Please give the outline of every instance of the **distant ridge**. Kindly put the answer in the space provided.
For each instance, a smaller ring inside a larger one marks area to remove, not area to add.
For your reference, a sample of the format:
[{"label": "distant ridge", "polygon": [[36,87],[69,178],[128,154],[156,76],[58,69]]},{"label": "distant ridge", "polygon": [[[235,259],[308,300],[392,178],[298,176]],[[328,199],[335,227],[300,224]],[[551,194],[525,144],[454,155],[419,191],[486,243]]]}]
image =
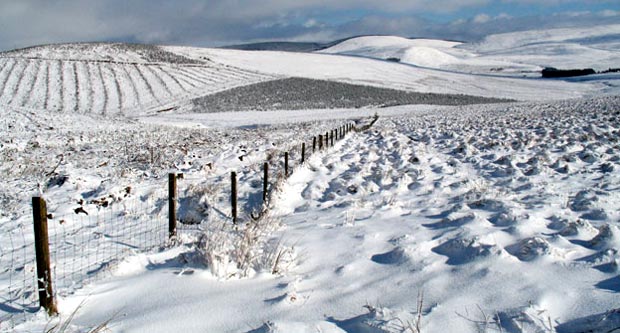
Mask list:
[{"label": "distant ridge", "polygon": [[[280,41],[264,42],[241,44],[230,45],[219,47],[223,49],[230,49],[250,51],[273,51],[296,52],[311,52],[318,51],[329,48],[343,42],[353,39],[363,37],[370,37],[393,36],[391,35],[369,34],[367,35],[356,35],[328,42],[298,42]],[[402,36],[402,38],[411,39],[426,39],[426,37],[410,37]],[[464,42],[457,40],[445,40],[449,42]]]},{"label": "distant ridge", "polygon": [[329,48],[333,46],[351,39],[369,36],[384,36],[382,35],[356,35],[328,42],[298,42],[280,41],[264,42],[241,44],[222,46],[221,49],[230,49],[250,51],[273,51],[296,52],[311,52],[318,51]]}]

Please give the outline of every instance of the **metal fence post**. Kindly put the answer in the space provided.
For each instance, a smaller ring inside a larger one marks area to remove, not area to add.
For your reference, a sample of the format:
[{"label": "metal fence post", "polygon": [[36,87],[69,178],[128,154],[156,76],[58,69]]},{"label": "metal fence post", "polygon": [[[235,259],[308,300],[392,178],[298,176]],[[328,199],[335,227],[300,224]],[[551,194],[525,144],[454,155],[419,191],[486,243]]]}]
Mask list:
[{"label": "metal fence post", "polygon": [[235,171],[231,172],[231,197],[232,215],[232,219],[234,224],[238,223],[237,222],[237,176]]},{"label": "metal fence post", "polygon": [[289,154],[290,153],[286,152],[284,154],[284,161],[285,177],[288,177],[289,175]]},{"label": "metal fence post", "polygon": [[176,210],[177,188],[177,182],[176,173],[169,173],[168,182],[168,187],[169,191],[168,195],[169,213],[169,238],[172,238],[176,236],[177,226]]},{"label": "metal fence post", "polygon": [[267,162],[265,162],[263,166],[264,172],[263,179],[264,177],[263,190],[263,202],[266,206],[267,202],[267,198],[268,182],[268,170],[269,166]]},{"label": "metal fence post", "polygon": [[32,200],[35,239],[36,262],[37,270],[37,283],[40,306],[46,309],[48,315],[54,315],[58,313],[57,307],[55,303],[52,285],[48,231],[47,214],[46,203],[44,199],[40,197],[33,197]]}]

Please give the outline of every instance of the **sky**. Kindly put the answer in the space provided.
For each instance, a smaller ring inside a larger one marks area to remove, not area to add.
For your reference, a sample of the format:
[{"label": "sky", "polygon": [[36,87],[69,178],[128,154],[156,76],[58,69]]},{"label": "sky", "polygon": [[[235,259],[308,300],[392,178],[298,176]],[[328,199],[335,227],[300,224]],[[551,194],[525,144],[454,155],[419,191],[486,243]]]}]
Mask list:
[{"label": "sky", "polygon": [[336,1],[312,0],[104,0],[0,0],[0,51],[51,43],[78,42],[123,42],[199,46],[216,46],[267,41],[302,41],[325,42],[352,36],[373,34],[436,38],[465,41],[475,41],[494,33],[560,27],[590,26],[599,24],[620,23],[620,0],[381,0],[340,0]]}]

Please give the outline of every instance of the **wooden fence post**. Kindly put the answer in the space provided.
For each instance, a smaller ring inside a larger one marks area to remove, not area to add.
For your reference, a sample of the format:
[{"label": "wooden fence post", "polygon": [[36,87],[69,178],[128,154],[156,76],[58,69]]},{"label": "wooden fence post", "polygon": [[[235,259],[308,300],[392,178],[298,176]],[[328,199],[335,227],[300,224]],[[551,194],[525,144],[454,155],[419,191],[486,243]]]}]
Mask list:
[{"label": "wooden fence post", "polygon": [[235,171],[231,172],[231,210],[233,223],[236,224],[237,222],[237,175]]},{"label": "wooden fence post", "polygon": [[331,145],[333,148],[334,144],[334,139],[335,131],[333,130],[332,129],[330,137],[331,139]]},{"label": "wooden fence post", "polygon": [[288,177],[289,175],[289,154],[290,153],[286,152],[284,154],[284,161],[285,177]]},{"label": "wooden fence post", "polygon": [[302,143],[301,158],[301,163],[303,164],[305,161],[305,142]]},{"label": "wooden fence post", "polygon": [[50,262],[50,255],[48,233],[47,214],[46,203],[44,199],[40,197],[33,197],[32,201],[34,225],[37,274],[37,283],[40,306],[46,309],[48,315],[56,315],[58,312],[54,299]]},{"label": "wooden fence post", "polygon": [[267,162],[265,162],[263,166],[264,171],[263,174],[264,181],[263,186],[263,204],[265,205],[267,204],[267,200],[268,180],[268,170],[269,166]]},{"label": "wooden fence post", "polygon": [[169,238],[172,238],[176,236],[177,226],[176,210],[177,188],[176,173],[169,173],[168,178],[168,187],[169,191],[168,195],[169,213]]},{"label": "wooden fence post", "polygon": [[329,148],[329,132],[326,132],[325,135],[325,145],[326,149]]},{"label": "wooden fence post", "polygon": [[321,135],[319,135],[318,138],[319,143],[317,144],[319,144],[318,147],[319,151],[321,151],[323,146],[323,136]]},{"label": "wooden fence post", "polygon": [[313,138],[313,151],[311,152],[315,153],[316,149],[316,145],[317,139],[315,135]]}]

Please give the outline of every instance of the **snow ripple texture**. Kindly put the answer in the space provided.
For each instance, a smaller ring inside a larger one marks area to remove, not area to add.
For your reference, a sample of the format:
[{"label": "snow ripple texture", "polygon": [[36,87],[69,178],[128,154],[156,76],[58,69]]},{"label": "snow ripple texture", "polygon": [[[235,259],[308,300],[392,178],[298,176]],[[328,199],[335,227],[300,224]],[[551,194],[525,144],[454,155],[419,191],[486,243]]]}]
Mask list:
[{"label": "snow ripple texture", "polygon": [[174,107],[196,97],[244,85],[270,80],[272,76],[258,73],[212,62],[207,59],[193,60],[160,49],[156,46],[116,44],[70,44],[64,45],[37,47],[0,54],[0,106],[30,110],[44,110],[103,115],[117,114],[132,115]]}]

